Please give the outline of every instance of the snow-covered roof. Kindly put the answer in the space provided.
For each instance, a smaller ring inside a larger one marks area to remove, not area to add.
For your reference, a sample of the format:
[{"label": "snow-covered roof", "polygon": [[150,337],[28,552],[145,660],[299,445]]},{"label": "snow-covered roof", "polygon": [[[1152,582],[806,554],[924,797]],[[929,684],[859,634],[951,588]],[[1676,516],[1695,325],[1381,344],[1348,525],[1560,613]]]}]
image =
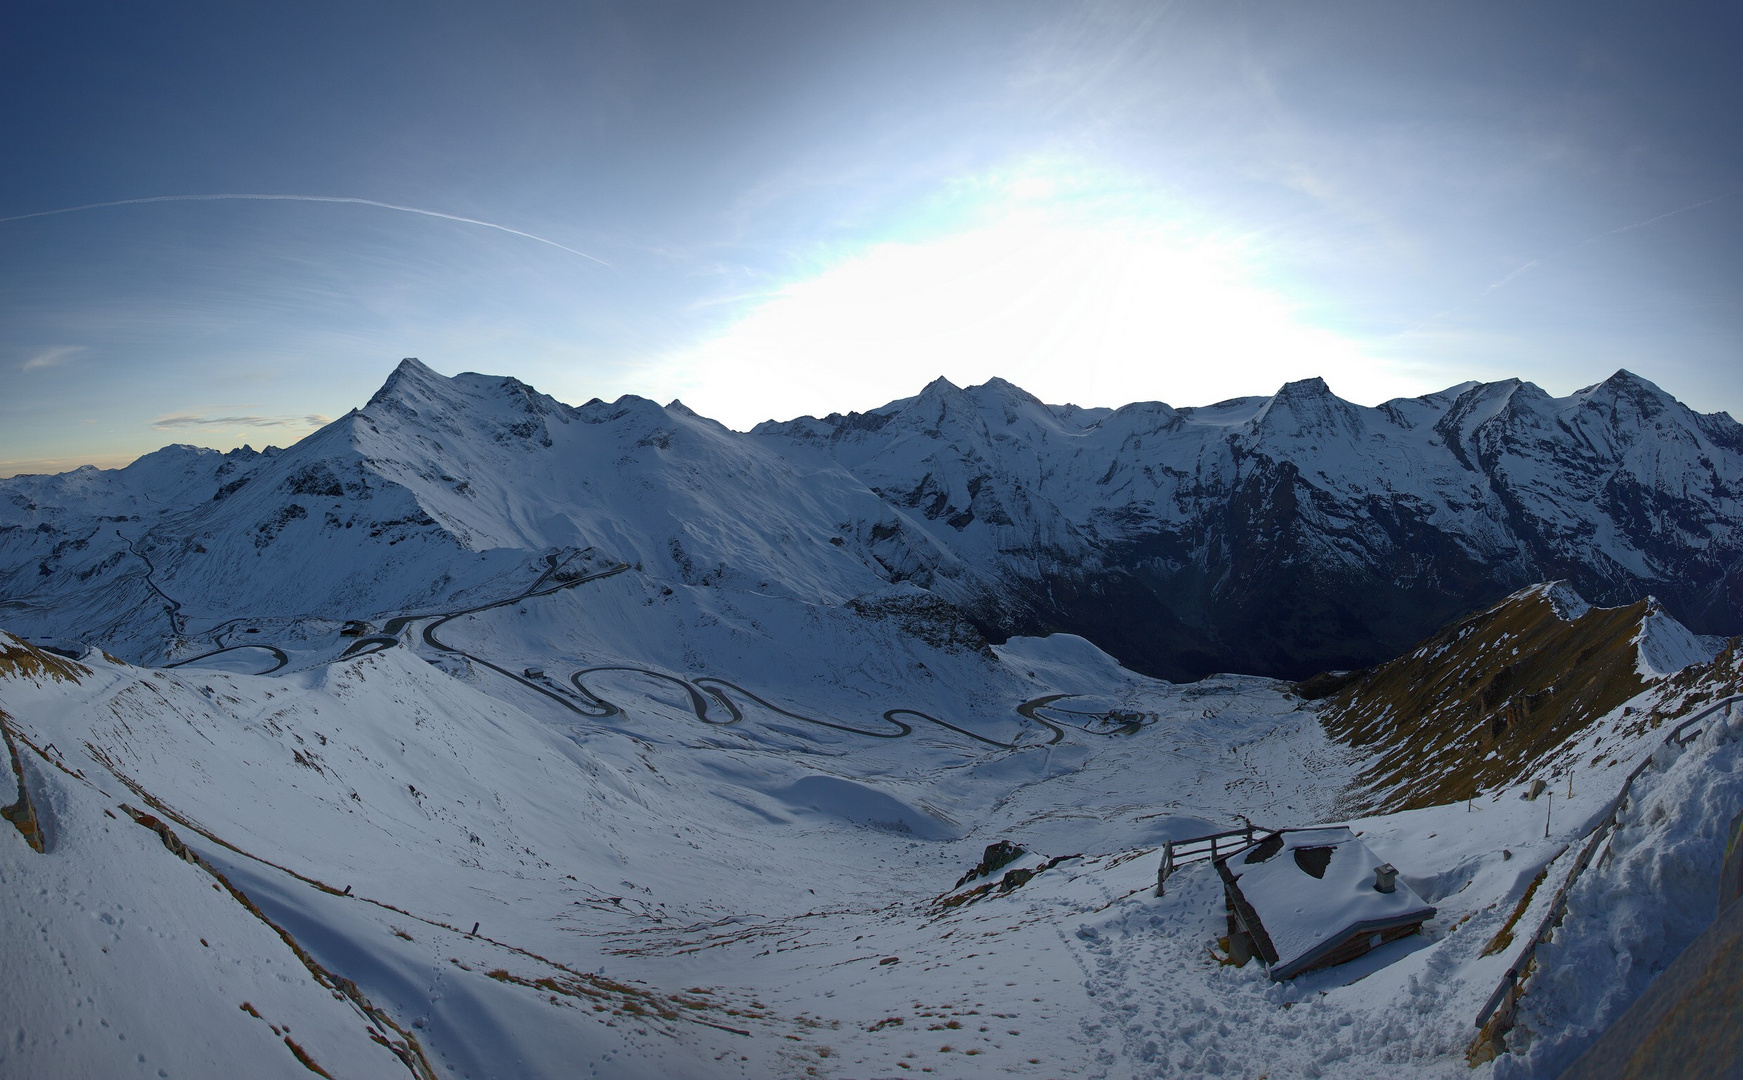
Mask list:
[{"label": "snow-covered roof", "polygon": [[1251,926],[1260,955],[1268,961],[1273,978],[1288,978],[1312,966],[1356,933],[1373,933],[1426,920],[1436,913],[1400,879],[1390,894],[1375,889],[1375,868],[1383,864],[1346,826],[1287,830],[1274,833],[1244,851],[1216,862],[1223,879],[1257,917],[1260,927]]}]

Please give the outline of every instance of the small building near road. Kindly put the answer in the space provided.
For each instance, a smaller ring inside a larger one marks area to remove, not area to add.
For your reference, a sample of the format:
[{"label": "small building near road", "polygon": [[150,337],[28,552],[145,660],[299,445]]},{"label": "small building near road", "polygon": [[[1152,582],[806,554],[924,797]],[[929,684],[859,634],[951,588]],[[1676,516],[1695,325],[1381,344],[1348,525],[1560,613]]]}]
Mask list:
[{"label": "small building near road", "polygon": [[343,625],[340,631],[340,636],[353,637],[360,637],[370,633],[373,629],[370,623],[360,620],[348,620]]},{"label": "small building near road", "polygon": [[1240,851],[1213,862],[1223,881],[1229,916],[1232,952],[1238,953],[1236,938],[1242,935],[1276,980],[1288,979],[1305,972],[1353,960],[1381,944],[1416,932],[1437,911],[1397,878],[1397,870],[1376,857],[1346,826],[1279,830]]}]

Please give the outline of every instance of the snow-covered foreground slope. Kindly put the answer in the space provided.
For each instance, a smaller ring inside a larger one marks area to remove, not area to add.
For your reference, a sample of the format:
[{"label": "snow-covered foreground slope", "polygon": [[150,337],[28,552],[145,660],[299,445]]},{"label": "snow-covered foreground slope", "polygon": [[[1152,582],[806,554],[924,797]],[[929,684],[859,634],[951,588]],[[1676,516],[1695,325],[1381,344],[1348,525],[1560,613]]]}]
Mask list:
[{"label": "snow-covered foreground slope", "polygon": [[[1016,666],[972,652],[922,649],[909,656],[955,688],[923,702],[876,701],[893,681],[918,677],[865,665],[819,670],[812,686],[767,681],[777,666],[750,653],[720,671],[808,715],[877,727],[875,704],[918,704],[964,728],[1024,745],[1003,751],[936,724],[897,741],[857,735],[774,714],[746,700],[741,724],[716,729],[635,674],[596,684],[625,710],[607,721],[585,722],[487,671],[447,675],[402,649],[268,679],[190,667],[168,672],[131,668],[93,654],[72,682],[22,673],[3,682],[8,725],[26,742],[34,797],[50,822],[46,855],[7,840],[7,889],[34,899],[0,935],[11,954],[63,953],[77,985],[102,984],[109,1025],[180,1033],[190,1052],[175,1056],[171,1036],[149,1061],[175,1075],[220,1075],[195,1034],[209,1011],[251,1002],[334,1075],[381,1075],[380,1066],[347,1068],[342,1039],[288,1002],[269,1015],[253,983],[236,978],[207,994],[166,1000],[150,993],[155,965],[200,968],[203,915],[185,910],[187,896],[226,898],[206,871],[180,861],[120,804],[157,816],[312,956],[414,1035],[439,1075],[568,1076],[589,1065],[601,1076],[836,1074],[843,1059],[895,1057],[921,1035],[915,1002],[955,1014],[977,1008],[1035,1017],[1029,1034],[963,1043],[1015,1067],[1031,1057],[1059,1064],[1061,1028],[1031,1008],[1036,988],[936,975],[976,949],[938,924],[930,907],[992,836],[1108,854],[1202,824],[1226,805],[1223,781],[1192,764],[1225,753],[1231,707],[1244,722],[1248,761],[1282,760],[1319,740],[1309,717],[1275,692],[1253,701],[1239,682],[1185,692],[1123,674],[1084,643],[1017,643]],[[1063,665],[1109,701],[1153,713],[1173,699],[1194,702],[1190,719],[1169,723],[1167,759],[1183,750],[1185,766],[1144,768],[1162,743],[1096,734],[1049,744],[1047,728],[976,705],[981,694],[1017,701],[1038,680]],[[19,1022],[27,1036],[5,1052],[26,1073],[94,1062],[107,1028],[62,1030],[66,974],[41,972],[57,1004]],[[543,660],[548,623],[499,608],[497,625],[451,625],[445,640],[489,639],[498,659]],[[143,934],[160,952],[143,966],[114,965],[81,928],[96,910],[126,913],[115,934]],[[80,838],[92,830],[170,882],[104,874]],[[293,970],[299,961],[268,929],[237,963],[249,971]],[[586,595],[597,619],[644,600],[627,574]],[[743,633],[718,620],[698,619],[673,650],[694,649]],[[1341,779],[1335,757],[1280,796],[1307,807],[1318,783]],[[1155,815],[1149,784],[1165,782],[1186,816]],[[886,624],[849,615],[864,647],[896,634]],[[90,875],[76,893],[48,887],[71,863]],[[1068,949],[1045,965],[1045,987],[1061,989]],[[896,1008],[913,1023],[869,1030]],[[577,602],[579,590],[542,601],[548,607]],[[1058,784],[1065,804],[1032,788]],[[492,677],[499,698],[471,685]]]},{"label": "snow-covered foreground slope", "polygon": [[1510,1041],[1514,1053],[1497,1060],[1497,1077],[1556,1076],[1588,1048],[1709,924],[1717,911],[1719,869],[1724,857],[1729,823],[1743,808],[1743,677],[1735,649],[1721,657],[1709,677],[1672,684],[1661,696],[1674,703],[1682,693],[1699,702],[1729,702],[1684,745],[1661,745],[1622,808],[1618,825],[1588,871],[1569,894],[1567,915],[1552,941],[1538,951],[1540,972],[1522,1002],[1518,1022]]},{"label": "snow-covered foreground slope", "polygon": [[[394,648],[258,677],[223,669],[229,653],[167,671],[130,667],[94,651],[54,679],[47,658],[7,637],[0,696],[48,842],[39,855],[12,829],[0,834],[5,963],[29,992],[10,999],[4,1073],[220,1076],[300,1070],[299,1053],[334,1075],[541,1076],[1194,1076],[1216,1071],[1273,1075],[1462,1074],[1472,1018],[1508,960],[1483,953],[1539,872],[1560,873],[1566,846],[1607,799],[1635,753],[1658,737],[1618,713],[1589,730],[1619,764],[1582,769],[1573,801],[1557,800],[1547,839],[1543,806],[1502,790],[1481,801],[1350,823],[1441,912],[1424,935],[1283,986],[1219,961],[1222,897],[1208,866],[1187,866],[1154,896],[1159,843],[1237,824],[1294,825],[1335,819],[1337,796],[1361,764],[1282,683],[1232,676],[1177,687],[1128,673],[1081,638],[1018,639],[994,650],[913,635],[901,617],[763,594],[664,584],[628,570],[450,619],[411,622]],[[1015,887],[956,885],[987,844],[1008,838],[1028,850],[1010,869],[1039,871]]]}]

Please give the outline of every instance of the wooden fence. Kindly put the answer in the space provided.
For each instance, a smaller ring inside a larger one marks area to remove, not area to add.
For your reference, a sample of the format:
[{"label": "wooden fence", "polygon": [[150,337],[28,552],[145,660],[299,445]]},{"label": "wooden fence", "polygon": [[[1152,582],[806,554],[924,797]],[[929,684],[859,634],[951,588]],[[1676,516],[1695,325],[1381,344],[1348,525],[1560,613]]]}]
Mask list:
[{"label": "wooden fence", "polygon": [[1179,867],[1188,863],[1203,861],[1212,861],[1225,855],[1232,854],[1252,845],[1255,835],[1275,831],[1256,827],[1249,823],[1243,828],[1179,840],[1168,841],[1164,846],[1162,859],[1158,869],[1156,896],[1164,896],[1166,880]]}]

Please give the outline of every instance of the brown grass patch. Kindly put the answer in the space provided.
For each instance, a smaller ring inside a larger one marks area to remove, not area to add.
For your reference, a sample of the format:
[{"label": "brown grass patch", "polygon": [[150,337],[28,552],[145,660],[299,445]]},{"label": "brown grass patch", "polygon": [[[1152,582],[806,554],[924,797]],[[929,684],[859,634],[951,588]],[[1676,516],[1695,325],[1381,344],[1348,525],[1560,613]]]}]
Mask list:
[{"label": "brown grass patch", "polygon": [[74,661],[39,649],[9,633],[0,631],[0,677],[48,678],[65,682],[78,682],[81,675],[91,675],[90,669]]},{"label": "brown grass patch", "polygon": [[1516,781],[1580,730],[1648,687],[1636,671],[1637,650],[1632,642],[1650,609],[1647,600],[1617,608],[1593,608],[1573,621],[1560,618],[1547,595],[1539,592],[1513,598],[1443,629],[1408,654],[1363,673],[1329,698],[1321,716],[1328,735],[1352,746],[1370,749],[1375,756],[1356,782],[1355,801],[1360,812],[1393,812],[1459,801]]},{"label": "brown grass patch", "polygon": [[1516,905],[1508,920],[1485,947],[1480,955],[1485,957],[1497,954],[1509,947],[1514,939],[1513,930],[1528,908],[1537,890],[1547,876],[1549,867],[1547,864],[1533,879]]},{"label": "brown grass patch", "polygon": [[332,1075],[318,1065],[304,1049],[287,1035],[283,1037],[283,1041],[299,1062],[308,1070],[328,1080],[333,1080]]}]

